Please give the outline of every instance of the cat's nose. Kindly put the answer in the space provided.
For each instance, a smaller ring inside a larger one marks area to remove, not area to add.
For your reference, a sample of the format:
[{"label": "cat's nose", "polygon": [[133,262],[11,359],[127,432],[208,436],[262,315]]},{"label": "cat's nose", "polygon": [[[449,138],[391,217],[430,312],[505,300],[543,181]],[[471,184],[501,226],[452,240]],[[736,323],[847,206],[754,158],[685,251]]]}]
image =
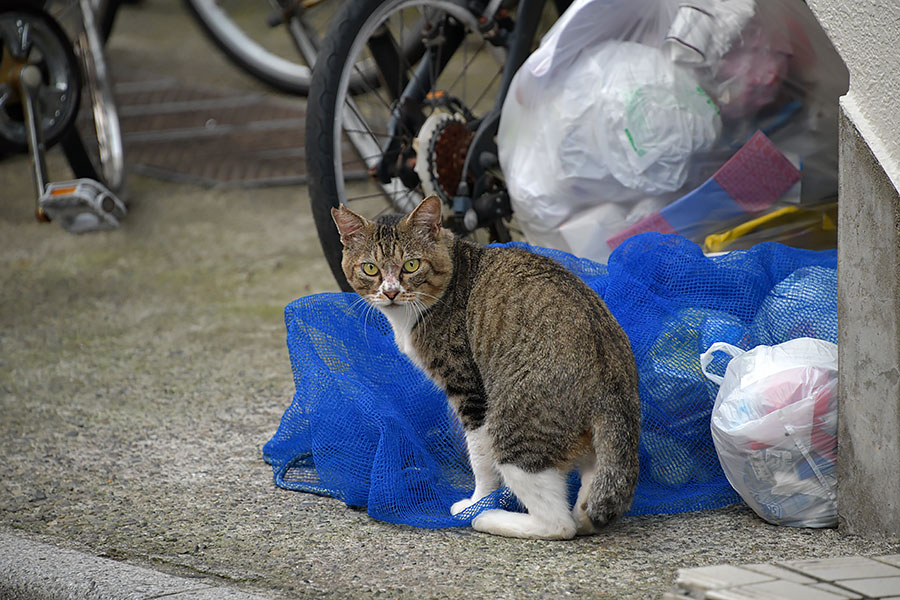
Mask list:
[{"label": "cat's nose", "polygon": [[399,290],[383,290],[383,294],[390,300],[394,300],[397,295],[399,294]]}]

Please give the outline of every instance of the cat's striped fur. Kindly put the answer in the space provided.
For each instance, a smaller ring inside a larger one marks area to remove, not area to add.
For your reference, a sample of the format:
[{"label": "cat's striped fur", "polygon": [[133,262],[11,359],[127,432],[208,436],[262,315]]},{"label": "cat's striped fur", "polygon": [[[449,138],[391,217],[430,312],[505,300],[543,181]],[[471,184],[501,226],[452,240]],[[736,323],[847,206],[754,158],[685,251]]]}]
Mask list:
[{"label": "cat's striped fur", "polygon": [[[589,532],[624,513],[630,505],[637,479],[640,412],[636,367],[627,337],[599,297],[575,276],[553,260],[517,249],[483,247],[458,238],[441,226],[440,201],[434,196],[425,199],[410,215],[372,222],[343,207],[332,211],[344,245],[343,270],[355,290],[389,317],[399,347],[443,389],[465,428],[476,485],[473,496],[455,503],[450,512],[459,513],[504,483],[528,509],[528,515],[489,509],[473,520],[475,529],[508,536],[564,539]],[[570,512],[566,498],[566,475],[573,467],[581,473],[582,485],[575,507]]]}]

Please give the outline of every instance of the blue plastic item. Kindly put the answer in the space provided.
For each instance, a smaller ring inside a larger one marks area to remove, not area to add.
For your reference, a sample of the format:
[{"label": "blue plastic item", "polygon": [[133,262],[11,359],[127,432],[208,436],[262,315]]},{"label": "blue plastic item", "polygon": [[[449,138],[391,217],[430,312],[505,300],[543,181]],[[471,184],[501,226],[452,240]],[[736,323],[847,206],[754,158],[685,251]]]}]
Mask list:
[{"label": "blue plastic item", "polygon": [[[706,257],[697,245],[680,236],[649,233],[630,238],[611,255],[608,267],[558,251],[517,244],[529,250],[553,258],[582,278],[604,300],[629,337],[639,371],[642,407],[641,474],[630,514],[672,513],[721,507],[741,500],[722,473],[710,433],[709,421],[717,389],[701,372],[699,357],[713,342],[724,341],[745,349],[815,334],[836,343],[836,251],[812,252],[770,243],[716,257]],[[449,514],[450,504],[470,494],[474,485],[461,429],[441,392],[397,350],[387,319],[354,294],[320,294],[299,299],[286,306],[287,342],[297,391],[275,435],[263,448],[264,459],[273,467],[276,486],[335,497],[351,506],[365,507],[374,519],[431,528],[468,525],[480,510],[500,507],[515,510],[518,504],[505,487],[456,517]],[[724,364],[714,362],[712,368],[724,372]],[[577,478],[571,478],[573,502]]]}]

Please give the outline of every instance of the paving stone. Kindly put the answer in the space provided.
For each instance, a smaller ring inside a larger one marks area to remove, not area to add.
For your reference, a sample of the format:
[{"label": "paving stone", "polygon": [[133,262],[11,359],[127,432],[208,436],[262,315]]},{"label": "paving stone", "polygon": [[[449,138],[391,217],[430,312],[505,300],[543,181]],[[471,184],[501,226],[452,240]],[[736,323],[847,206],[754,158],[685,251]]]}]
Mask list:
[{"label": "paving stone", "polygon": [[778,580],[737,587],[710,591],[706,595],[707,600],[847,600],[847,596],[837,594],[789,581]]},{"label": "paving stone", "polygon": [[667,592],[663,595],[662,600],[699,600],[696,597],[688,595],[680,590],[673,591]]},{"label": "paving stone", "polygon": [[844,587],[870,598],[884,598],[900,594],[900,576],[893,577],[881,577],[835,581],[837,585]]},{"label": "paving stone", "polygon": [[768,563],[759,563],[757,564],[749,564],[741,565],[742,568],[756,572],[765,575],[769,576],[775,579],[790,581],[801,584],[812,584],[817,582],[817,580],[776,565]]},{"label": "paving stone", "polygon": [[743,585],[768,581],[773,581],[772,577],[742,568],[729,565],[718,565],[712,566],[679,570],[676,584],[689,590],[709,590]]},{"label": "paving stone", "polygon": [[840,595],[852,600],[863,598],[860,595],[845,589],[828,583],[820,583],[809,586],[824,591]]},{"label": "paving stone", "polygon": [[847,557],[790,561],[781,561],[776,564],[826,582],[833,582],[841,580],[900,576],[900,568],[865,557],[853,556]]},{"label": "paving stone", "polygon": [[900,568],[900,554],[895,554],[891,555],[888,555],[872,557],[874,560],[892,565],[896,567]]}]

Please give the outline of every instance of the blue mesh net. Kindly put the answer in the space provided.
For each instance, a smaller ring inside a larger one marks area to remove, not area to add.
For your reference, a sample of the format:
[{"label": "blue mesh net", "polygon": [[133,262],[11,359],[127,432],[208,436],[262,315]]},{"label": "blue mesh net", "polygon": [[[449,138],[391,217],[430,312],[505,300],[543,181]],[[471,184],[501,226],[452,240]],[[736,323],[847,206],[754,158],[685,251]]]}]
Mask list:
[{"label": "blue mesh net", "polygon": [[[721,470],[708,426],[717,388],[701,374],[699,356],[715,341],[725,341],[745,349],[807,336],[837,342],[836,252],[799,250],[772,243],[716,257],[705,257],[697,245],[679,236],[645,234],[633,237],[615,251],[606,266],[558,251],[516,244],[559,261],[599,293],[629,336],[639,371],[642,420],[640,450],[641,474],[630,514],[672,513],[721,507],[740,500]],[[286,307],[287,342],[297,391],[274,437],[264,446],[263,457],[273,467],[276,486],[336,497],[353,507],[365,507],[375,519],[432,528],[468,525],[477,513],[487,508],[521,509],[512,495],[503,488],[457,516],[449,515],[450,504],[470,494],[475,484],[468,463],[463,432],[441,392],[396,349],[390,326],[381,314],[353,294],[323,294],[300,298]],[[724,373],[725,359],[719,357],[710,370]],[[573,502],[577,478],[570,479]]]}]

